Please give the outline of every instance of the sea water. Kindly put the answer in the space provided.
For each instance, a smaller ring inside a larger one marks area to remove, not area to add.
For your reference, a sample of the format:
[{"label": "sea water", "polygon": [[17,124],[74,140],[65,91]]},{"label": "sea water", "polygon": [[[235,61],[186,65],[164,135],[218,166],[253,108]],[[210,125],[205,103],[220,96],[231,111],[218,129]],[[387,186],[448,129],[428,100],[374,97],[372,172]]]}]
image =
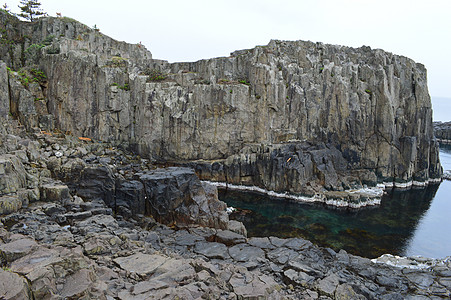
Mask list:
[{"label": "sea water", "polygon": [[[418,255],[434,258],[442,258],[446,256],[451,256],[451,235],[449,231],[451,227],[451,181],[444,181],[440,184],[431,185],[426,188],[401,191],[396,189],[388,191],[383,197],[379,206],[356,209],[340,209],[325,205],[305,203],[298,203],[257,193],[227,190],[219,190],[219,197],[229,205],[238,209],[230,217],[244,223],[250,237],[255,236],[302,237],[322,246],[332,248],[336,250],[343,249],[351,253],[371,258],[377,257],[386,253],[405,256]],[[445,170],[451,168],[451,147],[443,147],[440,151],[441,162]]]}]

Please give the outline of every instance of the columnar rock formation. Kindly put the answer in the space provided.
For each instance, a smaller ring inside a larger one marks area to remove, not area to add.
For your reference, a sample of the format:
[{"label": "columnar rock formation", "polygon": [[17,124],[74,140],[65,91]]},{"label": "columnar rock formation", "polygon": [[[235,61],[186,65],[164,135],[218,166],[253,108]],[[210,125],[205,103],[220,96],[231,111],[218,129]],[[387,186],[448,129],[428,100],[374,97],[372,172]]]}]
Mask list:
[{"label": "columnar rock formation", "polygon": [[159,162],[188,163],[197,167],[198,173],[203,179],[226,181],[237,184],[255,185],[270,190],[309,194],[331,190],[340,191],[384,182],[407,184],[441,178],[437,144],[433,137],[431,101],[428,94],[425,67],[405,57],[366,47],[354,48],[301,41],[291,42],[273,40],[268,45],[234,52],[230,57],[210,59],[191,63],[170,63],[153,59],[150,53],[141,45],[131,45],[113,40],[92,29],[67,18],[44,18],[34,24],[20,23],[2,14],[2,23],[17,22],[13,27],[5,25],[5,33],[13,42],[7,47],[2,47],[1,58],[12,68],[35,65],[46,74],[46,82],[30,84],[25,91],[18,93],[18,72],[0,78],[9,78],[11,105],[11,112],[30,128],[38,125],[100,140],[126,145],[141,155]]}]

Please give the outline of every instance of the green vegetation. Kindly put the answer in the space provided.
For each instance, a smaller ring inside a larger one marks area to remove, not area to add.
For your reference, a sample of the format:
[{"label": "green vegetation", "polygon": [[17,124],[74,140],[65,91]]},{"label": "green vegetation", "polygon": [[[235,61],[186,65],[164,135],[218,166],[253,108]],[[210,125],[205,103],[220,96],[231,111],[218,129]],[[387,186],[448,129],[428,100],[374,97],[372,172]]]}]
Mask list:
[{"label": "green vegetation", "polygon": [[51,45],[55,37],[54,35],[48,35],[41,43],[41,44],[46,46]]},{"label": "green vegetation", "polygon": [[7,4],[5,3],[2,7],[1,9],[0,7],[0,11],[2,11],[6,13],[10,14],[10,10]]},{"label": "green vegetation", "polygon": [[250,82],[246,79],[241,79],[237,81],[240,83],[243,84],[250,86]]},{"label": "green vegetation", "polygon": [[232,88],[231,90],[230,88],[230,94],[234,93],[233,92]]},{"label": "green vegetation", "polygon": [[164,73],[159,70],[155,69],[146,69],[143,73],[148,76],[147,82],[163,81],[163,80],[167,79],[167,74],[162,74]]},{"label": "green vegetation", "polygon": [[[33,44],[28,47],[24,52],[28,59],[36,59],[39,57],[41,49],[47,46],[51,45],[55,37],[54,35],[48,35],[47,37],[38,44]],[[47,51],[48,54],[56,54],[54,53],[48,53],[53,51],[49,48]],[[58,54],[59,52],[59,47],[58,49]]]},{"label": "green vegetation", "polygon": [[30,72],[32,76],[33,76],[32,81],[37,82],[42,85],[44,83],[47,81],[47,78],[43,71],[38,69],[33,68]]},{"label": "green vegetation", "polygon": [[74,19],[69,17],[63,16],[65,17],[61,18],[63,22],[67,23],[78,22]]},{"label": "green vegetation", "polygon": [[22,12],[18,14],[18,16],[23,18],[32,22],[39,18],[39,17],[47,15],[45,12],[43,12],[41,8],[40,9],[41,4],[40,2],[33,0],[22,0],[20,1],[21,5],[18,6]]},{"label": "green vegetation", "polygon": [[198,78],[200,79],[197,79],[193,82],[196,84],[201,84],[210,85],[211,83],[211,82],[202,78]]},{"label": "green vegetation", "polygon": [[110,59],[112,60],[107,61],[106,66],[108,67],[117,68],[126,67],[127,65],[127,59],[119,56],[114,56]]},{"label": "green vegetation", "polygon": [[59,47],[54,47],[50,48],[46,50],[47,54],[59,54],[60,52],[60,51]]},{"label": "green vegetation", "polygon": [[128,83],[126,83],[122,86],[117,83],[113,83],[112,86],[116,86],[120,89],[125,91],[129,91],[130,89],[130,87]]},{"label": "green vegetation", "polygon": [[218,82],[220,84],[227,84],[234,83],[230,80],[226,79],[222,78],[223,79],[219,79]]},{"label": "green vegetation", "polygon": [[261,96],[259,95],[254,96],[257,98],[255,99],[261,99]]},{"label": "green vegetation", "polygon": [[19,71],[15,72],[8,68],[8,71],[12,73],[13,76],[17,76],[17,78],[21,83],[23,86],[28,87],[29,84],[35,82],[40,84],[41,85],[45,84],[46,81],[47,83],[47,78],[45,74],[42,70],[36,69],[34,68],[29,71],[25,69],[20,69]]},{"label": "green vegetation", "polygon": [[368,89],[365,90],[366,93],[371,95],[372,93],[372,91]]}]

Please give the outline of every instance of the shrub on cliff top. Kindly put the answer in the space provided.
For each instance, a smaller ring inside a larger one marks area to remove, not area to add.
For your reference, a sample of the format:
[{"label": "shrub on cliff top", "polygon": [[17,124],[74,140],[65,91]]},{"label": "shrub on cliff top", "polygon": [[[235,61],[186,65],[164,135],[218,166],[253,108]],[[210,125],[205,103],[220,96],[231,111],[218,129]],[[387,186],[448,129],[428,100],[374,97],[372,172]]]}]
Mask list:
[{"label": "shrub on cliff top", "polygon": [[167,77],[167,75],[162,73],[161,71],[154,69],[146,69],[143,73],[148,76],[147,82],[158,81],[162,81],[166,79]]}]

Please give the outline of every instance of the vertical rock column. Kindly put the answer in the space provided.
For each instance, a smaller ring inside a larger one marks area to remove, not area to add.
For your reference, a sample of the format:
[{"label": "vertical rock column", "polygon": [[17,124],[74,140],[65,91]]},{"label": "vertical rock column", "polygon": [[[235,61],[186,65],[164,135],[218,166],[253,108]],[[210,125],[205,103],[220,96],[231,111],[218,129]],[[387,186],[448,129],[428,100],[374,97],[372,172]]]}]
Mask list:
[{"label": "vertical rock column", "polygon": [[9,94],[8,73],[8,71],[5,63],[1,61],[0,62],[0,118],[4,118],[8,117],[10,104],[9,103],[10,99]]}]

